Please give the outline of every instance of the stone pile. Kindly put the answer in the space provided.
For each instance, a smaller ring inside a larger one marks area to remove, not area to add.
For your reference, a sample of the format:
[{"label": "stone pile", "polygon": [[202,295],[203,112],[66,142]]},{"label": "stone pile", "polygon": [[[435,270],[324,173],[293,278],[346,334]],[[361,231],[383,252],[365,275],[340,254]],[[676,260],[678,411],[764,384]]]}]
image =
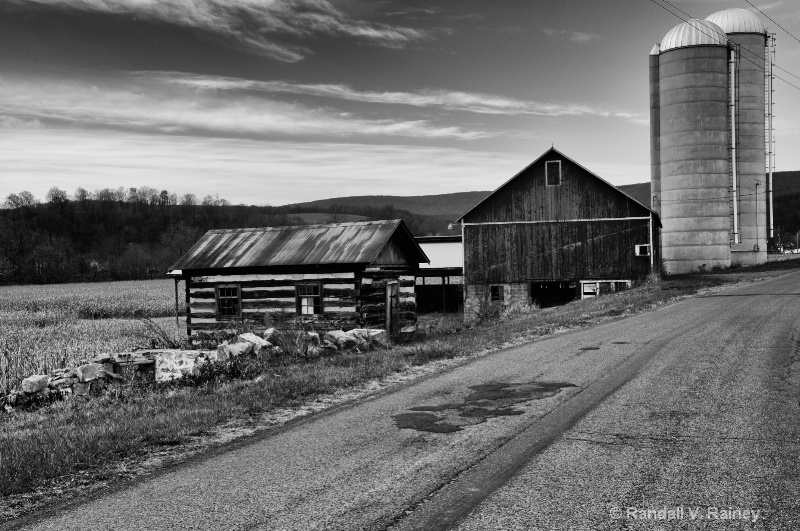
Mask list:
[{"label": "stone pile", "polygon": [[[71,396],[86,396],[104,389],[111,384],[134,380],[165,382],[196,374],[206,362],[223,362],[240,357],[254,357],[262,361],[281,354],[283,350],[278,346],[277,331],[270,327],[261,336],[251,333],[240,334],[234,343],[223,342],[216,350],[194,350],[162,349],[142,350],[97,356],[88,363],[72,368],[55,369],[48,374],[32,375],[22,381],[19,388],[0,400],[6,411],[44,399],[55,393],[61,394],[60,398]],[[323,356],[354,349],[366,349],[373,345],[386,346],[386,330],[370,329],[354,329],[349,331],[335,330],[325,332],[323,336],[315,332],[298,332],[297,343],[306,345],[305,355],[311,357]]]}]

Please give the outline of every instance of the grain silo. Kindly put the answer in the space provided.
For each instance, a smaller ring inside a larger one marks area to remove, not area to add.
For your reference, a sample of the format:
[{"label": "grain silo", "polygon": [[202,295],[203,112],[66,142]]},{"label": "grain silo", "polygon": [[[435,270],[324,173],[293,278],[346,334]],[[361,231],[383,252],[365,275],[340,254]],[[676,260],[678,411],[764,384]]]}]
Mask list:
[{"label": "grain silo", "polygon": [[719,25],[728,34],[732,58],[734,104],[731,108],[735,136],[732,140],[735,146],[732,173],[737,180],[736,185],[738,242],[733,242],[731,261],[745,264],[764,263],[766,259],[768,225],[767,214],[767,200],[768,184],[765,179],[766,160],[765,149],[765,77],[767,33],[762,23],[756,15],[744,9],[735,8],[718,11],[705,19]]},{"label": "grain silo", "polygon": [[[660,215],[663,226],[661,241],[664,262],[670,273],[683,273],[716,266],[728,267],[733,263],[760,263],[766,261],[766,227],[764,173],[764,74],[765,30],[756,17],[745,10],[725,10],[704,20],[693,19],[675,26],[650,53],[651,147],[651,184],[652,206]],[[724,28],[728,28],[735,37],[729,37]]]}]

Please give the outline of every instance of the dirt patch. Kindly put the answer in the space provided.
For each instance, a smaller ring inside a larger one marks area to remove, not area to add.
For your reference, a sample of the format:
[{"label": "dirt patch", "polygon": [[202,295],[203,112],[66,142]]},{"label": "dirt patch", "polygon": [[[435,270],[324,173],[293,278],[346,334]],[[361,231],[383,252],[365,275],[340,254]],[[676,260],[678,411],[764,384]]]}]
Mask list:
[{"label": "dirt patch", "polygon": [[528,383],[491,383],[468,387],[473,391],[463,401],[436,405],[417,406],[409,409],[410,413],[401,413],[392,417],[398,428],[437,433],[450,433],[460,431],[465,427],[483,423],[490,418],[521,415],[524,411],[515,407],[526,402],[552,397],[567,387],[575,387],[575,385],[567,382],[530,382]]}]

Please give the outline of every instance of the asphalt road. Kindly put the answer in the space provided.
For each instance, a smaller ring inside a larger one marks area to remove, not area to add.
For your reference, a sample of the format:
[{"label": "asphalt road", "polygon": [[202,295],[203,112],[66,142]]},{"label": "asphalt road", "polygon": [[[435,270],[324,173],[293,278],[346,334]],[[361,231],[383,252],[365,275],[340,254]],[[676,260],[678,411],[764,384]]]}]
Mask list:
[{"label": "asphalt road", "polygon": [[182,466],[173,471],[28,524],[25,529],[142,529],[376,530],[381,529],[538,530],[565,529],[800,529],[798,456],[800,438],[800,272],[768,281],[683,301],[652,312],[499,352],[423,381],[307,419],[228,452]]}]

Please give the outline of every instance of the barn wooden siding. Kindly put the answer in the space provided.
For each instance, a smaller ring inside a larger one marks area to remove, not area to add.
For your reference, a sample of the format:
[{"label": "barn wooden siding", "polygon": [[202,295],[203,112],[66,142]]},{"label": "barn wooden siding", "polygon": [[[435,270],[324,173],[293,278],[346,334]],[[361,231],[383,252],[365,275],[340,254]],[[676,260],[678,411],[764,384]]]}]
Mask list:
[{"label": "barn wooden siding", "polygon": [[[254,330],[263,330],[271,326],[286,328],[312,328],[316,330],[349,329],[360,327],[385,328],[385,288],[388,280],[400,280],[400,328],[416,324],[416,310],[413,273],[376,271],[303,274],[210,275],[189,277],[186,282],[187,324],[188,333],[223,329],[233,323],[246,325]],[[296,284],[305,282],[319,282],[322,287],[322,313],[313,315],[296,315]],[[215,287],[228,284],[239,285],[241,292],[241,318],[218,318]]]},{"label": "barn wooden siding", "polygon": [[[652,213],[648,209],[584,168],[552,149],[547,154],[524,169],[469,212],[462,218],[465,223],[501,222],[510,221],[548,221],[640,217],[648,217]],[[561,186],[546,186],[545,167],[546,161],[561,161]]]},{"label": "barn wooden siding", "polygon": [[649,243],[649,219],[492,224],[468,225],[464,227],[465,269],[469,283],[510,283],[536,279],[541,280],[619,278],[636,278],[646,276],[650,270],[650,256],[634,256],[634,245]]}]

